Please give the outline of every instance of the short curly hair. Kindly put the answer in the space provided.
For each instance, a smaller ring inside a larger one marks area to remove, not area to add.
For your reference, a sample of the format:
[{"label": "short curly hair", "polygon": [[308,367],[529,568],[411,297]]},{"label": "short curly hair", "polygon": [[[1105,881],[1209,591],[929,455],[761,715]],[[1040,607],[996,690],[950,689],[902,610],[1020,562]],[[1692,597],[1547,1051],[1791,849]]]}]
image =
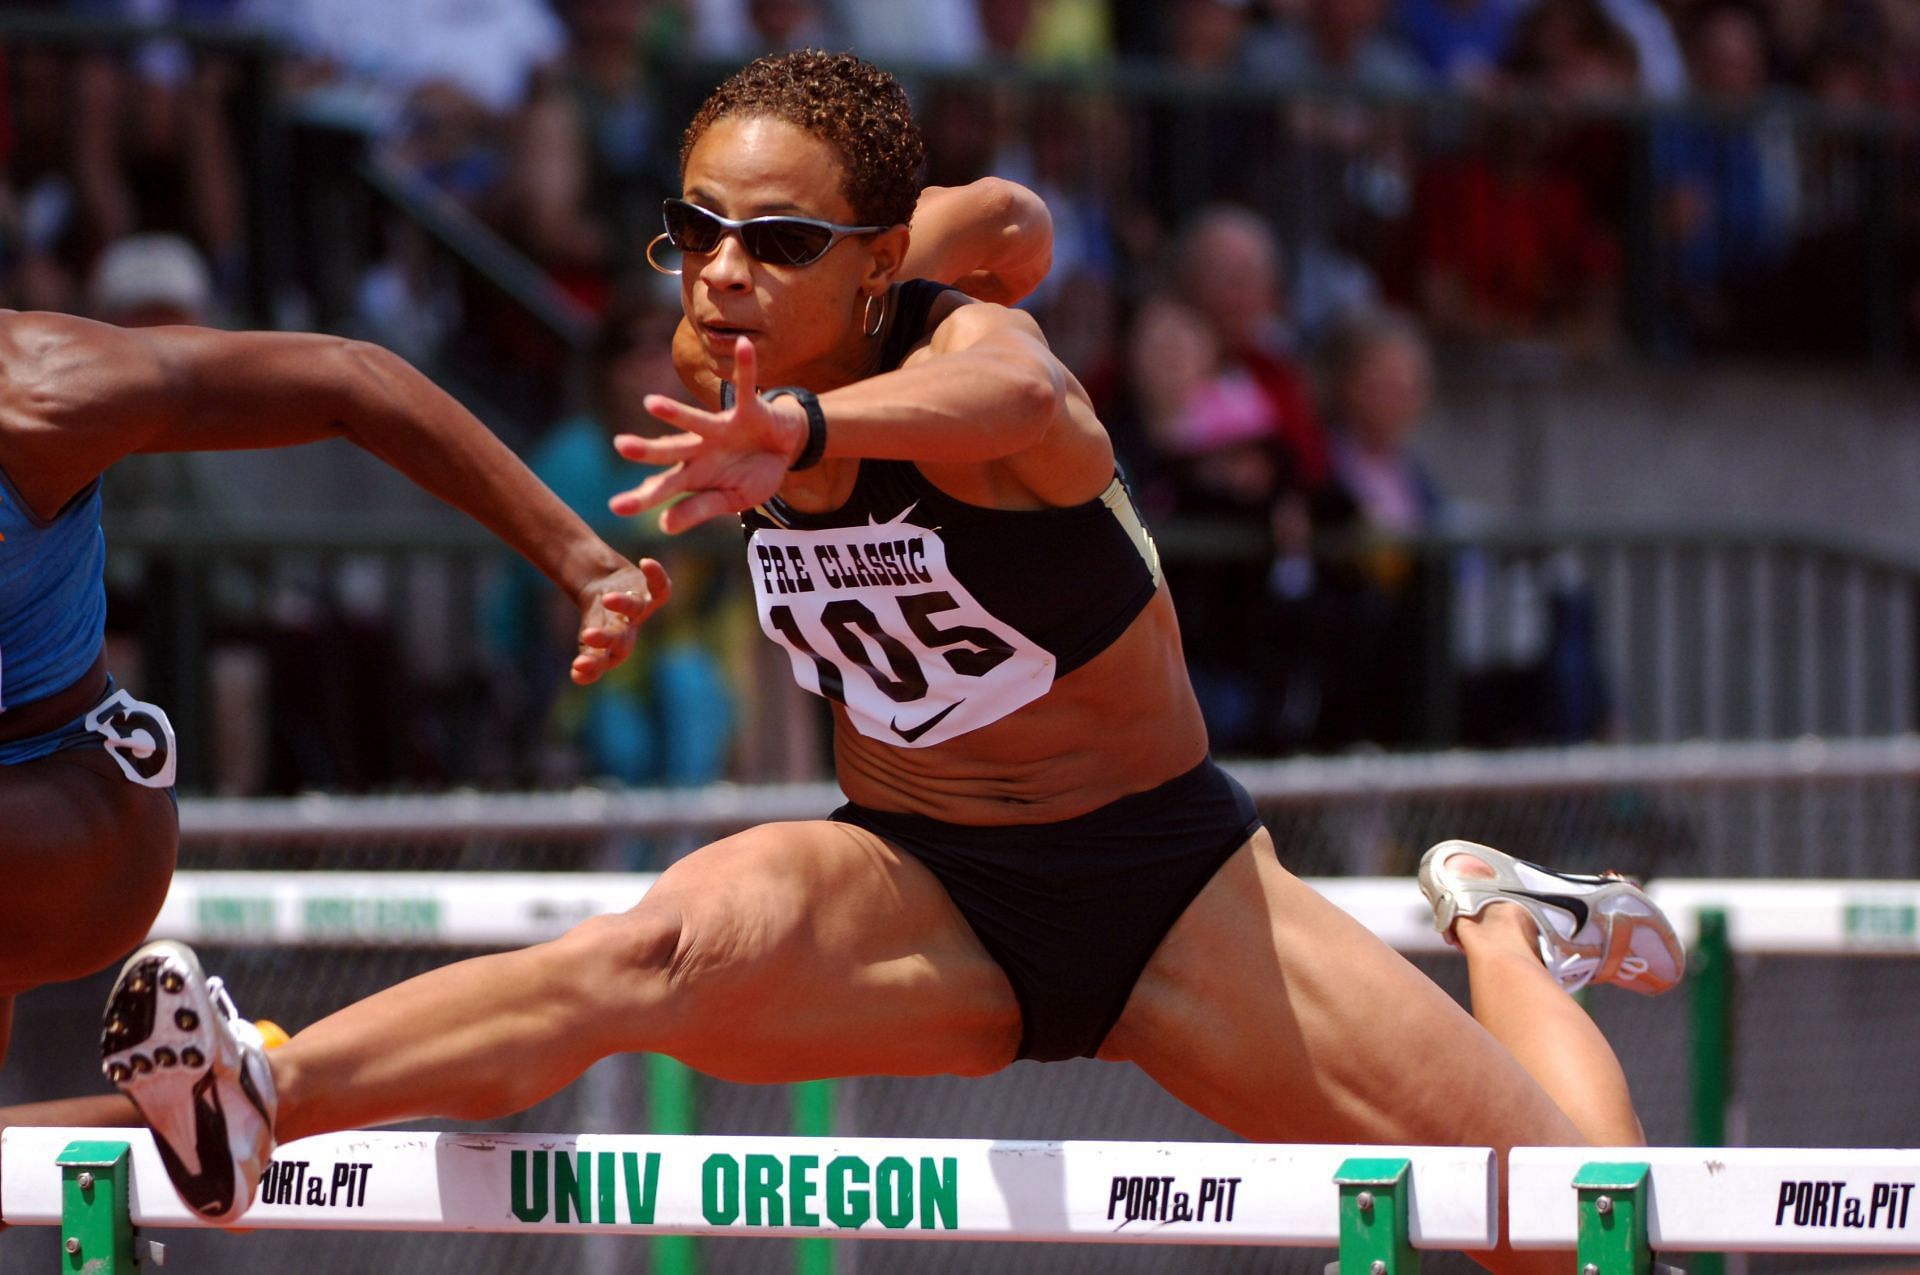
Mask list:
[{"label": "short curly hair", "polygon": [[846,169],[845,193],[860,223],[890,225],[909,223],[918,197],[925,145],[904,90],[890,73],[852,54],[805,49],[760,57],[728,78],[706,99],[687,128],[679,155],[683,178],[691,150],[711,125],[722,118],[758,116],[783,120],[832,145],[843,158]]}]

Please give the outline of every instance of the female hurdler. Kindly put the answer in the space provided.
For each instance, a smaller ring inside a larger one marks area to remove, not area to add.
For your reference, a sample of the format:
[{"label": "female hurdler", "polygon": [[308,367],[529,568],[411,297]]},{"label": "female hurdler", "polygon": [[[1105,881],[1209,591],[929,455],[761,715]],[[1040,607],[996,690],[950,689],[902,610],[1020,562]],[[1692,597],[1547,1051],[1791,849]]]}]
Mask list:
[{"label": "female hurdler", "polygon": [[[353,1004],[265,1054],[185,947],[155,943],[128,961],[107,1009],[104,1067],[149,1119],[184,1199],[216,1222],[245,1210],[275,1140],[426,1116],[482,1121],[534,1104],[613,1051],[661,1051],[719,1078],[763,1083],[860,1074],[988,1074],[1021,1057],[1131,1059],[1176,1096],[1250,1140],[1488,1145],[1632,1144],[1642,1137],[1618,1062],[1566,988],[1606,980],[1651,993],[1678,980],[1683,959],[1670,927],[1639,888],[1614,878],[1561,876],[1463,841],[1435,847],[1420,874],[1442,930],[1466,952],[1477,1019],[1280,864],[1244,790],[1212,763],[1156,557],[1085,396],[1026,315],[920,282],[899,283],[922,148],[898,84],[857,57],[804,52],[757,60],[719,87],[690,124],[682,152],[683,197],[666,204],[666,232],[682,255],[688,383],[705,392],[699,408],[653,395],[646,406],[679,433],[616,441],[627,458],[670,467],[613,500],[623,514],[659,507],[668,532],[739,514],[763,629],[787,650],[800,684],[832,701],[838,779],[850,801],[826,819],[753,827],[677,862],[630,912],[588,921],[553,943],[450,965]],[[1558,1270],[1564,1256],[1501,1251],[1482,1258],[1497,1270]]]}]

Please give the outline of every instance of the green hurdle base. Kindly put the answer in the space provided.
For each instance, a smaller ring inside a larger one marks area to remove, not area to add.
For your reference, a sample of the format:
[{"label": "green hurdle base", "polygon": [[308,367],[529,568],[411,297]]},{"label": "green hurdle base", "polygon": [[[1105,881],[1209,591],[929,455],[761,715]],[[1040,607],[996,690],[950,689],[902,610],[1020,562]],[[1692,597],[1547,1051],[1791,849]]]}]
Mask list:
[{"label": "green hurdle base", "polygon": [[62,1271],[83,1275],[131,1275],[134,1270],[133,1230],[129,1210],[131,1150],[126,1141],[74,1141],[58,1157],[63,1182],[61,1239]]},{"label": "green hurdle base", "polygon": [[1648,1239],[1647,1197],[1650,1166],[1645,1163],[1592,1163],[1584,1164],[1573,1179],[1579,1210],[1577,1269],[1580,1275],[1651,1275],[1653,1267]]},{"label": "green hurdle base", "polygon": [[1334,1178],[1340,1192],[1340,1231],[1339,1260],[1328,1267],[1329,1275],[1404,1275],[1419,1271],[1419,1257],[1409,1240],[1411,1161],[1405,1158],[1354,1158],[1343,1161]]}]

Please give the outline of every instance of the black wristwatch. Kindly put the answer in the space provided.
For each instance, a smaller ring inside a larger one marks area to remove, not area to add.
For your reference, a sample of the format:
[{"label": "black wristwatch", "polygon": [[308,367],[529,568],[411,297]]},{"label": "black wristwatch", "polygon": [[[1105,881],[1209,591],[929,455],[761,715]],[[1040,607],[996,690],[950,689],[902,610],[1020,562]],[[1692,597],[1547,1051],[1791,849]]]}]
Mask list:
[{"label": "black wristwatch", "polygon": [[804,445],[789,467],[790,472],[808,469],[818,463],[823,455],[826,442],[826,422],[817,397],[813,392],[798,387],[778,387],[761,391],[761,397],[769,403],[783,396],[792,397],[801,405],[806,415],[808,432]]}]

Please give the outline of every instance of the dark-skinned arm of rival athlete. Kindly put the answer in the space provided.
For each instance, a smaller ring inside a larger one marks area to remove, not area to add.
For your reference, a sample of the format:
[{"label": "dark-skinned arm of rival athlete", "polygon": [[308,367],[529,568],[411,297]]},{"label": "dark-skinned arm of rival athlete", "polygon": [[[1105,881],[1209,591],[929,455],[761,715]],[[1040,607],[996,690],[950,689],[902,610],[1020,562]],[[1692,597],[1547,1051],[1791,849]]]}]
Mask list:
[{"label": "dark-skinned arm of rival athlete", "polygon": [[[564,590],[580,609],[579,651],[570,668],[574,682],[592,683],[631,652],[634,628],[668,597],[669,582],[657,562],[630,563],[605,544],[476,419],[400,358],[371,345],[320,336],[278,333],[232,333],[190,328],[120,329],[62,315],[0,312],[0,467],[36,514],[49,519],[99,475],[130,453],[273,448],[338,437],[349,439],[489,527]],[[0,1110],[0,1125],[140,1126],[142,1119],[127,1099],[112,1093]]]},{"label": "dark-skinned arm of rival athlete", "polygon": [[[1025,298],[1044,279],[1052,264],[1053,234],[1051,215],[1044,201],[1029,188],[1001,177],[985,177],[963,186],[922,188],[910,224],[910,241],[896,277],[903,280],[921,278],[944,283],[976,299],[1011,306]],[[683,316],[674,333],[675,368],[697,396],[710,403],[719,401],[719,378],[702,357],[702,342],[692,324]]]},{"label": "dark-skinned arm of rival athlete", "polygon": [[473,516],[531,562],[576,604],[582,617],[570,676],[580,684],[593,682],[632,651],[635,628],[666,598],[670,585],[658,562],[631,563],[606,544],[477,419],[403,359],[376,346],[329,336],[174,327],[123,329],[56,314],[0,313],[0,465],[38,515],[49,518],[96,477],[129,454],[277,448],[342,437],[367,450],[437,497]]}]

